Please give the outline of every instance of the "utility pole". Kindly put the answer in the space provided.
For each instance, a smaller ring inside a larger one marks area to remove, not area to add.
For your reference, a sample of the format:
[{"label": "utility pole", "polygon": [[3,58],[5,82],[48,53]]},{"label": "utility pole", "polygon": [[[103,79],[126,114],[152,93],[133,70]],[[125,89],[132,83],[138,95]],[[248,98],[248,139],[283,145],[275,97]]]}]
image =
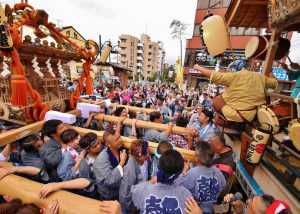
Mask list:
[{"label": "utility pole", "polygon": [[64,22],[63,21],[59,19],[53,18],[53,21],[54,19],[57,23],[57,27],[60,27],[60,23]]}]

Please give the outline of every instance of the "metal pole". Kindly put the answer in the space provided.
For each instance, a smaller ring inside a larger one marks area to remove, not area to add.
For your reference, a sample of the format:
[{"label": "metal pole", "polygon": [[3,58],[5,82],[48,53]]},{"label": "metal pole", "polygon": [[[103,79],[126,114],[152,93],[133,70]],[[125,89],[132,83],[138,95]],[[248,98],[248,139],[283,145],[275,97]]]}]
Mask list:
[{"label": "metal pole", "polygon": [[99,43],[100,55],[101,57],[102,49],[101,36],[100,34],[99,37]]},{"label": "metal pole", "polygon": [[[111,54],[109,52],[109,63],[111,63]],[[111,43],[110,38],[109,40],[110,45]],[[113,51],[113,46],[111,50]]]},{"label": "metal pole", "polygon": [[180,62],[182,67],[182,39],[180,39],[180,53],[181,57]]}]

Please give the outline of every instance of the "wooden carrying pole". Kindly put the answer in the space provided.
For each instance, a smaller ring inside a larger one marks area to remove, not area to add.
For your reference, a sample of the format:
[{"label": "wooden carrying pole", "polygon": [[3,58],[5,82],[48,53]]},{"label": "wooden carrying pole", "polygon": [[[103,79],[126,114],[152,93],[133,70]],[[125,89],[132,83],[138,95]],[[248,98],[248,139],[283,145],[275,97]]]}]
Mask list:
[{"label": "wooden carrying pole", "polygon": [[[155,129],[161,131],[165,131],[169,125],[156,123],[143,121],[142,120],[138,120],[136,124],[137,129],[138,128]],[[186,134],[188,131],[188,129],[182,127],[174,126],[173,125],[172,132],[172,133],[179,134]],[[104,119],[104,121],[113,123],[117,123],[119,119],[119,117],[107,115],[103,115]],[[122,124],[127,126],[131,126],[132,124],[132,119],[130,119],[126,118],[123,122]],[[97,115],[93,117],[96,119],[98,119],[99,116]]]},{"label": "wooden carrying pole", "polygon": [[149,114],[156,111],[158,110],[143,108],[138,107],[123,105],[118,105],[115,107],[124,107],[130,112],[137,112]]},{"label": "wooden carrying pole", "polygon": [[59,204],[59,214],[80,214],[84,213],[93,214],[99,214],[104,213],[99,211],[99,201],[68,192],[63,190],[56,192],[52,193],[45,199],[39,198],[39,193],[43,185],[43,184],[36,182],[30,180],[19,176],[13,175],[9,175],[0,180],[0,195],[7,195],[11,196],[15,198],[20,198],[23,203],[33,203],[41,208],[47,208],[48,204],[54,199],[58,200]]},{"label": "wooden carrying pole", "polygon": [[[184,149],[178,148],[176,146],[176,150],[180,152],[185,160],[188,160],[192,162],[196,162],[195,151],[191,150]],[[97,131],[83,128],[77,127],[71,127],[76,130],[80,133],[81,137],[82,136],[90,132],[92,132],[96,134],[100,137],[102,138],[104,132],[102,131]],[[128,137],[122,137],[123,145],[124,147],[129,149],[132,141],[136,140]],[[158,143],[151,142],[147,142],[149,143],[149,152],[150,154],[154,154],[155,151],[158,146]]]},{"label": "wooden carrying pole", "polygon": [[[45,121],[40,121],[26,126],[24,126],[15,130],[11,131],[5,133],[0,135],[0,147],[12,142],[14,142],[18,140],[40,131]],[[68,113],[68,114],[72,114],[78,116],[81,114],[81,111],[76,109],[69,112]]]}]

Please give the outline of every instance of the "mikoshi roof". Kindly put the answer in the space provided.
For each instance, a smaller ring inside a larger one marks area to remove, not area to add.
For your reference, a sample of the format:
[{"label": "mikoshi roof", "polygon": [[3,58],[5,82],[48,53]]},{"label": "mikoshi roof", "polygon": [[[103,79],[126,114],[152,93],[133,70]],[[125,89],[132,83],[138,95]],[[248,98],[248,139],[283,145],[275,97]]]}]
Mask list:
[{"label": "mikoshi roof", "polygon": [[268,1],[264,0],[232,0],[230,5],[226,13],[225,17],[226,23],[227,21],[228,26],[232,27],[261,28],[268,28],[268,13],[267,9]]},{"label": "mikoshi roof", "polygon": [[229,27],[235,27],[258,28],[270,28],[275,29],[278,31],[300,31],[300,4],[299,0],[290,0],[286,1],[276,0],[269,1],[267,0],[232,0],[228,9],[225,15],[225,19]]}]

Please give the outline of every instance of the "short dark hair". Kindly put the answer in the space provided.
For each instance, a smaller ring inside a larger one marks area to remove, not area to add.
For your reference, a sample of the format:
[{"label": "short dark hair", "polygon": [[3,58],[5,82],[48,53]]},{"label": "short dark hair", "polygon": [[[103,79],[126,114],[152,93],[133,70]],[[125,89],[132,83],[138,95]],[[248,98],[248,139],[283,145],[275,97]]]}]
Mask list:
[{"label": "short dark hair", "polygon": [[73,140],[74,139],[78,136],[79,136],[79,133],[74,129],[68,129],[64,130],[61,134],[60,137],[63,143],[66,144]]},{"label": "short dark hair", "polygon": [[141,102],[139,102],[135,104],[135,107],[138,107],[142,108],[143,106]]},{"label": "short dark hair", "polygon": [[188,122],[187,118],[186,118],[182,116],[178,117],[178,119],[176,121],[176,126],[182,127],[186,127],[188,123]]},{"label": "short dark hair", "polygon": [[261,197],[263,202],[266,206],[268,208],[274,201],[275,200],[273,196],[266,194],[262,194]]},{"label": "short dark hair", "polygon": [[38,136],[34,134],[29,136],[23,141],[22,146],[22,147],[25,151],[25,152],[29,153],[30,152],[36,151],[35,142],[39,140]]},{"label": "short dark hair", "polygon": [[165,101],[165,98],[161,96],[159,96],[158,99],[159,100],[163,102]]},{"label": "short dark hair", "polygon": [[52,137],[52,135],[57,133],[57,128],[60,124],[64,123],[62,121],[54,119],[50,120],[49,120],[45,122],[43,126],[41,132],[42,130],[42,136],[45,136]]},{"label": "short dark hair", "polygon": [[130,120],[131,119],[135,119],[137,115],[137,113],[135,112],[130,112],[129,115]]},{"label": "short dark hair", "polygon": [[92,132],[90,132],[86,134],[80,139],[79,143],[80,147],[84,149],[85,148],[89,147],[91,144],[92,143],[96,140],[97,140],[98,136],[94,133]]},{"label": "short dark hair", "polygon": [[161,150],[164,149],[168,150],[172,150],[173,148],[172,144],[171,144],[167,142],[160,142],[157,148],[157,152],[160,154],[162,154]]},{"label": "short dark hair", "polygon": [[165,172],[169,175],[175,174],[182,170],[184,165],[184,161],[181,154],[176,150],[169,150],[165,152],[164,152],[160,158],[159,161],[159,167]]},{"label": "short dark hair", "polygon": [[205,116],[209,117],[209,121],[212,121],[213,120],[213,116],[214,116],[212,112],[213,111],[211,111],[207,109],[203,109],[202,112]]},{"label": "short dark hair", "polygon": [[154,105],[150,102],[146,103],[145,109],[146,108],[150,108],[152,106],[150,105]]},{"label": "short dark hair", "polygon": [[220,143],[224,146],[226,146],[226,142],[225,135],[222,133],[214,133],[216,134],[212,135],[212,137],[217,138],[219,139]]},{"label": "short dark hair", "polygon": [[114,116],[121,116],[122,111],[127,108],[123,107],[117,107],[114,113]]},{"label": "short dark hair", "polygon": [[158,111],[154,111],[150,113],[150,121],[153,122],[154,122],[155,119],[159,119],[161,117],[161,113]]},{"label": "short dark hair", "polygon": [[128,104],[127,100],[122,100],[122,105],[128,105]]},{"label": "short dark hair", "polygon": [[215,152],[213,148],[208,142],[202,141],[200,143],[200,141],[196,143],[196,146],[195,151],[198,159],[201,164],[207,167],[211,167],[213,163],[213,160]]}]

